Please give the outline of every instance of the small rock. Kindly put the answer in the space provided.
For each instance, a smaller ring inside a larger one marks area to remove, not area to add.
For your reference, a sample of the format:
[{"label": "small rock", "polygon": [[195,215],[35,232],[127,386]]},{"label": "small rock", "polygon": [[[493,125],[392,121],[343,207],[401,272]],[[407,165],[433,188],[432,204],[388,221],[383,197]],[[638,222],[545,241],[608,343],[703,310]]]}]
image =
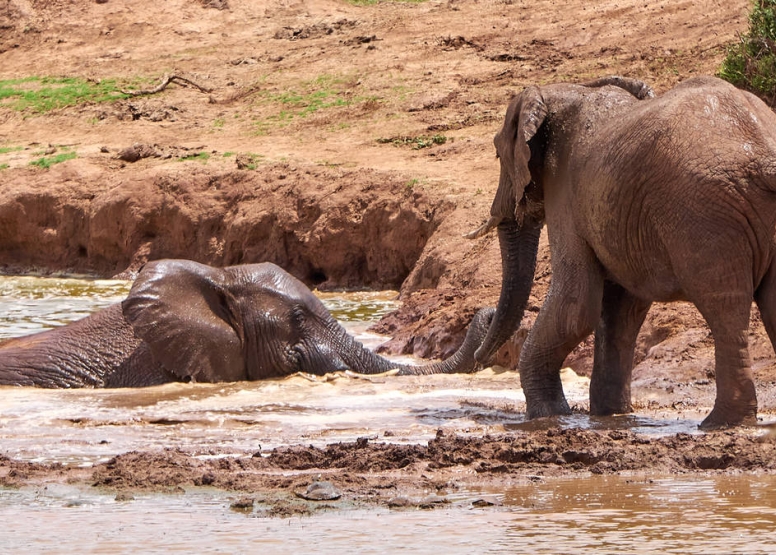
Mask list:
[{"label": "small rock", "polygon": [[254,498],[244,497],[233,502],[230,507],[233,511],[242,512],[252,512],[254,507]]},{"label": "small rock", "polygon": [[117,158],[123,161],[130,162],[135,162],[141,159],[151,157],[156,157],[160,156],[159,152],[152,146],[141,144],[135,144],[122,150],[118,153]]},{"label": "small rock", "polygon": [[335,500],[340,498],[342,494],[333,484],[327,481],[315,481],[307,487],[307,489],[303,492],[296,492],[296,496],[307,500],[316,501]]}]

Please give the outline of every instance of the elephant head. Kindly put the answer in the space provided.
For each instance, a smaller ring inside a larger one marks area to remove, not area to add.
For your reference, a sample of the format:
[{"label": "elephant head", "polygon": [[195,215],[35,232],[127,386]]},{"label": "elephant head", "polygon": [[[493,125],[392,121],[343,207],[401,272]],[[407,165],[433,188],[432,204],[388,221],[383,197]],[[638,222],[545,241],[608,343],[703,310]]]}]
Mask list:
[{"label": "elephant head", "polygon": [[563,145],[582,137],[577,129],[569,129],[580,90],[613,87],[618,102],[635,101],[655,96],[651,88],[641,81],[613,76],[600,79],[581,85],[562,85],[543,87],[529,86],[510,102],[502,127],[496,135],[494,141],[500,165],[499,183],[488,221],[467,236],[471,238],[479,237],[497,227],[502,259],[502,290],[489,332],[474,357],[482,364],[487,364],[520,324],[529,297],[534,275],[540,233],[545,221],[543,184],[547,159],[563,155],[559,151]]}]

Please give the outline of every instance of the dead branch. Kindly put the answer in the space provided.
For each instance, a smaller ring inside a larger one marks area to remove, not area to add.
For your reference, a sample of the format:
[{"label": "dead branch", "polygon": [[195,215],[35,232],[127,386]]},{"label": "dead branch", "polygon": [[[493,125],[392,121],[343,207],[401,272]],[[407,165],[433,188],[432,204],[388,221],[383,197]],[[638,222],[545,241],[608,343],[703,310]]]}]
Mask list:
[{"label": "dead branch", "polygon": [[164,90],[169,84],[174,83],[183,86],[193,87],[204,93],[209,93],[213,90],[200,85],[186,78],[175,75],[171,75],[165,74],[160,84],[152,89],[146,89],[133,91],[123,90],[119,91],[122,93],[131,96],[139,96],[155,94]]}]

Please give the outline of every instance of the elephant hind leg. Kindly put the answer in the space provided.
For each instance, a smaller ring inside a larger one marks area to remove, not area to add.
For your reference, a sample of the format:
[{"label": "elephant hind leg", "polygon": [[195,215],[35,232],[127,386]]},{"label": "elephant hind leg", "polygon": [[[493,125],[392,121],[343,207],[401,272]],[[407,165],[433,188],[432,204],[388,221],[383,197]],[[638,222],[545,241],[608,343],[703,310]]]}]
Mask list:
[{"label": "elephant hind leg", "polygon": [[776,258],[774,258],[769,268],[755,292],[754,299],[759,309],[764,326],[775,352],[776,350]]},{"label": "elephant hind leg", "polygon": [[752,295],[744,291],[733,291],[705,297],[702,302],[695,303],[709,325],[714,339],[715,347],[715,366],[717,393],[713,410],[699,426],[704,429],[720,428],[738,425],[751,425],[756,423],[757,401],[748,347],[748,331],[752,299]]},{"label": "elephant hind leg", "polygon": [[637,336],[652,303],[635,297],[618,284],[606,281],[604,287],[601,318],[595,331],[595,343],[594,362],[590,387],[590,413],[594,415],[608,415],[632,412],[631,397],[631,380]]},{"label": "elephant hind leg", "polygon": [[570,409],[564,395],[560,378],[560,370],[564,360],[574,347],[592,332],[600,318],[603,287],[602,271],[592,252],[587,246],[577,243],[573,249],[567,245],[562,257],[553,255],[553,278],[546,299],[524,344],[519,363],[521,382],[526,398],[526,415],[527,419],[570,413]]}]

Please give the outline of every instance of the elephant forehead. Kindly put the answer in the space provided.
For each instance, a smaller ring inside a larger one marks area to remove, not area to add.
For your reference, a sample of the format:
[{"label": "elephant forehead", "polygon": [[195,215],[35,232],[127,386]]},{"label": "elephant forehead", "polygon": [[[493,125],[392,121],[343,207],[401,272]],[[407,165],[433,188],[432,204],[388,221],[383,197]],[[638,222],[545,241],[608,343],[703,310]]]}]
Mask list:
[{"label": "elephant forehead", "polygon": [[233,284],[231,288],[234,299],[242,306],[250,306],[252,310],[275,314],[290,310],[295,307],[301,307],[322,316],[329,316],[328,312],[321,302],[306,285],[281,268],[271,263],[253,264],[227,268],[234,276]]}]

